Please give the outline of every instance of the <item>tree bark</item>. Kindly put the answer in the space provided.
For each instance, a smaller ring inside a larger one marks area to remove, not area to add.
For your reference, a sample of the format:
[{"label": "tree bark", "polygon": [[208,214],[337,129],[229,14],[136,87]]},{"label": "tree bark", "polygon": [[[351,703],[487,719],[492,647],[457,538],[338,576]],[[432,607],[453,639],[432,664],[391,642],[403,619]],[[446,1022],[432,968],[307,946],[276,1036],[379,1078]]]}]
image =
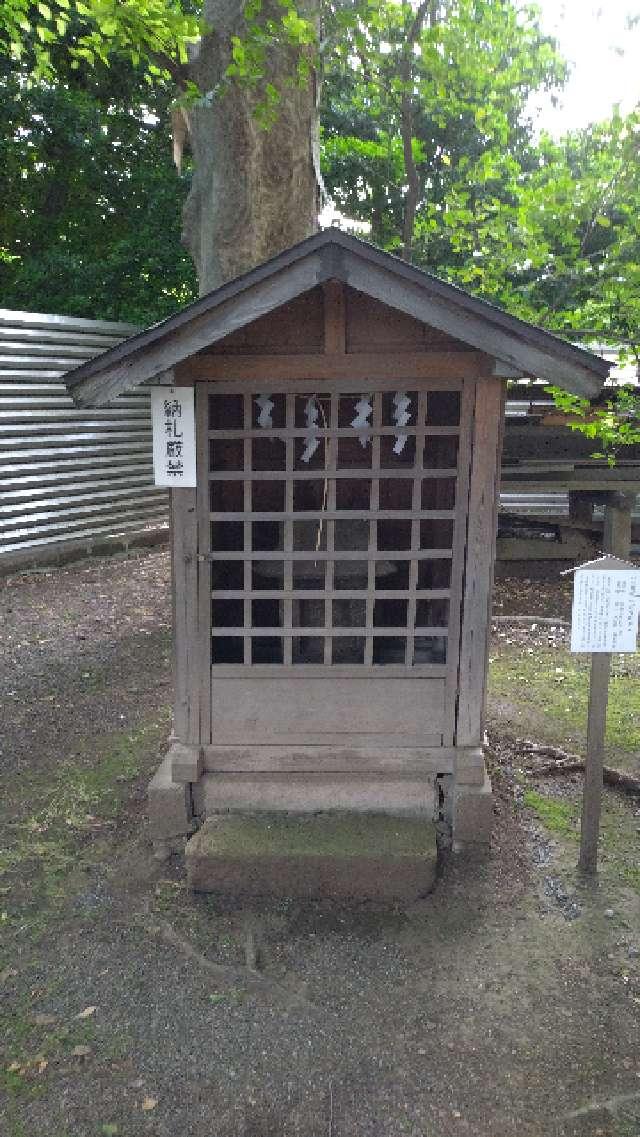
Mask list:
[{"label": "tree bark", "polygon": [[[243,0],[205,0],[204,17],[213,31],[202,40],[197,58],[192,59],[189,71],[201,90],[214,96],[188,111],[190,143],[194,161],[193,181],[183,217],[183,240],[195,263],[201,295],[245,272],[316,231],[319,202],[318,176],[318,115],[315,82],[311,79],[301,88],[295,80],[297,51],[281,44],[269,49],[268,71],[263,81],[274,82],[281,94],[277,121],[266,131],[257,124],[254,112],[261,95],[236,82],[216,96],[231,58],[231,36],[246,37]],[[277,0],[268,0],[263,9],[265,18],[282,16]],[[316,18],[320,0],[306,0],[306,18]]]},{"label": "tree bark", "polygon": [[400,65],[400,76],[402,84],[400,123],[407,188],[404,205],[403,228],[403,245],[402,258],[411,263],[413,252],[413,242],[416,214],[420,196],[421,184],[413,154],[413,127],[414,105],[413,79],[414,71],[414,48],[421,34],[426,18],[432,28],[438,19],[438,0],[422,0],[415,11],[403,45],[403,52]]}]

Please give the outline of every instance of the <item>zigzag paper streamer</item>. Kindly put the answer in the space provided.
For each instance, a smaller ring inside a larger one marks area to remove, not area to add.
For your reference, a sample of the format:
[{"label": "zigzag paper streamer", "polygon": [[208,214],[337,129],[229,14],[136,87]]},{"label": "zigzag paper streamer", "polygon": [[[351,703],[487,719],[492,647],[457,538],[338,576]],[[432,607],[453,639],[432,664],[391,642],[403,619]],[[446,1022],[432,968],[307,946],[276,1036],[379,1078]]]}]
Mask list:
[{"label": "zigzag paper streamer", "polygon": [[359,432],[359,439],[362,447],[365,448],[371,437],[371,432],[365,428],[370,426],[369,419],[372,413],[372,408],[369,396],[363,394],[360,399],[356,404],[356,417],[351,421],[351,426]]},{"label": "zigzag paper streamer", "polygon": [[275,405],[273,400],[267,395],[261,395],[256,398],[256,404],[260,409],[260,413],[258,417],[258,425],[262,428],[269,428],[273,427],[272,412]]},{"label": "zigzag paper streamer", "polygon": [[[397,426],[404,426],[408,424],[411,418],[411,413],[409,409],[411,405],[411,400],[404,392],[398,392],[394,394],[393,402],[394,404],[394,421]],[[393,452],[398,455],[402,452],[406,444],[408,435],[403,432],[398,432],[393,448]]]},{"label": "zigzag paper streamer", "polygon": [[316,434],[319,411],[319,409],[314,395],[308,399],[304,409],[305,417],[308,431],[305,437],[306,446],[301,456],[301,461],[308,463],[313,455],[319,447],[320,441]]}]

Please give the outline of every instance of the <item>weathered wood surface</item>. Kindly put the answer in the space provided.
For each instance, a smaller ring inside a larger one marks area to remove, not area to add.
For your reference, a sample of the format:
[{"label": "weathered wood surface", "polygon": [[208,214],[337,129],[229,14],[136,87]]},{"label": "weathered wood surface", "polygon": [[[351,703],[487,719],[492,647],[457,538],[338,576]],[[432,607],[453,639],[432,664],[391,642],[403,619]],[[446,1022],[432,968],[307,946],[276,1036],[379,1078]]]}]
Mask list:
[{"label": "weathered wood surface", "polygon": [[610,653],[593,653],[591,658],[587,730],[587,753],[581,815],[581,835],[579,867],[582,871],[591,874],[597,869],[598,845],[603,779],[604,747],[611,657]]},{"label": "weathered wood surface", "polygon": [[463,747],[479,745],[483,738],[489,627],[497,515],[497,505],[500,467],[499,463],[504,392],[501,380],[487,379],[478,384],[476,391],[475,413],[470,472],[465,584],[462,608],[459,684],[455,742]]},{"label": "weathered wood surface", "polygon": [[268,314],[261,317],[213,343],[206,349],[207,353],[227,355],[237,354],[269,356],[273,354],[292,353],[320,353],[324,352],[325,327],[323,290],[326,285],[318,285]]},{"label": "weathered wood surface", "polygon": [[346,310],[345,287],[341,281],[327,281],[323,287],[324,341],[324,355],[344,355],[346,350]]},{"label": "weathered wood surface", "polygon": [[455,741],[460,660],[463,595],[463,587],[465,578],[469,519],[468,515],[476,390],[475,380],[468,379],[464,382],[461,401],[460,438],[456,494],[456,515],[453,540],[449,614],[449,627],[445,705],[445,717],[443,740],[444,746],[451,746]]},{"label": "weathered wood surface", "polygon": [[198,566],[197,625],[198,665],[197,686],[199,710],[199,740],[202,745],[210,743],[211,737],[211,566],[206,557],[211,548],[211,527],[209,519],[209,477],[208,400],[206,388],[196,388],[196,431],[197,477],[196,505],[198,540]]},{"label": "weathered wood surface", "polygon": [[598,394],[611,365],[596,356],[559,341],[538,328],[518,320],[345,234],[327,232],[318,234],[205,297],[182,312],[137,337],[133,337],[125,349],[115,348],[98,364],[86,364],[69,379],[69,387],[77,404],[101,403],[128,387],[139,385],[241,327],[287,303],[327,280],[336,279],[485,353],[496,359],[555,383],[575,393],[591,396]]},{"label": "weathered wood surface", "polygon": [[272,354],[265,363],[264,357],[250,355],[196,355],[176,367],[176,380],[180,383],[217,380],[258,381],[264,383],[267,373],[270,392],[274,382],[306,380],[324,381],[335,380],[351,382],[365,380],[375,382],[379,379],[391,379],[397,383],[413,379],[459,379],[482,374],[487,365],[486,357],[477,352],[450,352],[435,351],[423,353],[406,353],[399,357],[382,353],[340,354]]},{"label": "weathered wood surface", "polygon": [[390,266],[374,264],[349,256],[346,271],[346,279],[349,285],[372,296],[390,307],[398,309],[439,330],[513,366],[520,372],[541,377],[574,393],[590,397],[599,393],[601,384],[586,361],[583,365],[578,357],[570,355],[565,344],[546,344],[540,330],[526,324],[505,326],[502,313],[496,313],[497,319],[492,321],[485,313],[472,311],[469,306],[457,308],[453,296],[447,296],[439,290],[426,291],[417,283],[392,270]]},{"label": "weathered wood surface", "polygon": [[454,338],[403,312],[390,308],[374,298],[350,288],[346,288],[347,353],[370,353],[374,351],[397,355],[420,352],[469,352],[469,345]]},{"label": "weathered wood surface", "polygon": [[408,671],[405,677],[387,678],[385,674],[376,678],[368,668],[362,678],[334,678],[325,671],[321,678],[307,674],[299,695],[292,699],[291,679],[272,675],[253,677],[253,668],[247,668],[241,678],[219,677],[215,667],[212,682],[212,735],[217,743],[285,744],[289,742],[366,743],[380,745],[441,745],[444,713],[444,678],[415,677]]},{"label": "weathered wood surface", "polygon": [[[108,367],[84,376],[71,386],[72,396],[77,403],[84,406],[107,401],[126,389],[150,380],[196,353],[210,346],[212,342],[251,322],[261,315],[271,312],[317,284],[322,275],[322,264],[319,256],[310,255],[284,272],[266,276],[258,281],[247,291],[239,291],[231,285],[227,288],[232,295],[211,307],[198,301],[193,307],[191,318],[173,319],[171,334],[167,334],[169,322],[134,339],[130,341],[127,351],[113,351]],[[225,289],[220,289],[219,296],[225,294]]]},{"label": "weathered wood surface", "polygon": [[189,488],[176,488],[171,491],[172,537],[172,586],[174,653],[174,732],[179,741],[187,745],[200,745],[199,701],[198,697],[200,658],[198,628],[198,536],[196,490]]},{"label": "weathered wood surface", "polygon": [[412,774],[453,772],[455,760],[471,765],[482,763],[482,751],[478,749],[458,750],[452,747],[432,746],[401,747],[391,740],[386,746],[377,742],[359,746],[335,744],[311,745],[307,743],[271,746],[212,745],[204,749],[204,768],[209,772],[272,772],[379,773],[393,773]]}]

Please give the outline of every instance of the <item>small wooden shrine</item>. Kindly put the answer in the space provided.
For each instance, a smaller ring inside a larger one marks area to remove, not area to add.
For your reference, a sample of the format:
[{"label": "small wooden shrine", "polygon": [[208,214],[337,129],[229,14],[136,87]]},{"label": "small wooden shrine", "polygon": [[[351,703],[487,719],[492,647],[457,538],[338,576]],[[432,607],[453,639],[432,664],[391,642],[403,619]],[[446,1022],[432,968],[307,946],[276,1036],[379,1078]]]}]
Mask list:
[{"label": "small wooden shrine", "polygon": [[162,844],[190,831],[197,820],[226,811],[357,811],[426,817],[450,826],[456,846],[488,841],[492,810],[483,752],[485,686],[505,378],[532,374],[587,397],[599,393],[610,364],[334,229],[320,233],[69,374],[68,386],[79,405],[101,405],[128,387],[152,383],[195,388],[196,487],[172,489],[175,648],[175,712],[171,748],[150,788],[151,833]]}]

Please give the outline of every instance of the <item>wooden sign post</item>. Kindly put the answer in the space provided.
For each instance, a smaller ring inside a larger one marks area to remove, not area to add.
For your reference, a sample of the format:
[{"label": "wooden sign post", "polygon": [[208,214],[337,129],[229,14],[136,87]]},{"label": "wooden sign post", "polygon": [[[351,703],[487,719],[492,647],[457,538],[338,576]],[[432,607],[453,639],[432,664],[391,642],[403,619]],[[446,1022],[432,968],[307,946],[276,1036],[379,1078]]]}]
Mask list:
[{"label": "wooden sign post", "polygon": [[592,875],[597,870],[597,853],[603,781],[603,766],[608,692],[612,652],[632,652],[636,650],[640,604],[640,569],[629,562],[608,554],[596,560],[577,567],[574,571],[574,587],[571,636],[571,652],[591,652],[591,661],[584,790],[582,806],[579,869]]}]

